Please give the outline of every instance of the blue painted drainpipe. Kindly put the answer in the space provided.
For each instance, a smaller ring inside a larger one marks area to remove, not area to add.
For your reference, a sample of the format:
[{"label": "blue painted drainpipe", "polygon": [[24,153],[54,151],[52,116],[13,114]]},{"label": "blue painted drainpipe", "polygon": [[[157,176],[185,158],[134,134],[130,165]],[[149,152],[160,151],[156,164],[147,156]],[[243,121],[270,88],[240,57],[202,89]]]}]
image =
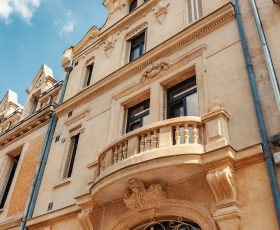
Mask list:
[{"label": "blue painted drainpipe", "polygon": [[[27,204],[22,220],[20,228],[20,230],[25,230],[27,229],[26,224],[27,220],[31,218],[33,214],[35,206],[43,176],[48,157],[50,150],[51,144],[58,119],[55,112],[52,112],[49,125],[48,128],[43,145],[40,156],[40,159],[37,166],[33,181]],[[66,74],[65,79],[63,85],[60,95],[58,103],[59,106],[63,101],[66,89],[71,72],[73,68],[73,58],[71,55],[71,58],[69,66],[65,68]]]},{"label": "blue painted drainpipe", "polygon": [[260,101],[256,85],[254,72],[253,67],[249,53],[247,44],[240,11],[238,0],[234,0],[234,7],[237,20],[238,27],[240,35],[243,53],[246,64],[246,67],[253,99],[256,115],[260,133],[262,141],[262,145],[264,156],[265,161],[270,182],[270,185],[273,197],[274,204],[279,226],[280,224],[280,197],[278,183],[272,154],[268,139],[263,116],[261,108]]}]

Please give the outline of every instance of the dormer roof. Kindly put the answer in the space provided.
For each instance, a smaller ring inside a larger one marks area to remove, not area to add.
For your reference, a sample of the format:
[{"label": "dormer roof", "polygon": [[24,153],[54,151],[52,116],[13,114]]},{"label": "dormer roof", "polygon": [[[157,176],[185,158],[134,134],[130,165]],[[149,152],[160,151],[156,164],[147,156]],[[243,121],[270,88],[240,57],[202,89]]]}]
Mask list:
[{"label": "dormer roof", "polygon": [[44,64],[43,64],[39,70],[36,76],[32,82],[30,86],[26,91],[28,94],[33,93],[39,91],[42,93],[46,91],[49,88],[56,83],[56,81],[53,76],[53,72],[51,68]]},{"label": "dormer roof", "polygon": [[18,98],[17,94],[13,91],[9,89],[6,93],[2,100],[1,99],[0,106],[0,119],[1,117],[3,118],[7,116],[14,111],[18,109],[23,109],[23,106],[18,103]]}]

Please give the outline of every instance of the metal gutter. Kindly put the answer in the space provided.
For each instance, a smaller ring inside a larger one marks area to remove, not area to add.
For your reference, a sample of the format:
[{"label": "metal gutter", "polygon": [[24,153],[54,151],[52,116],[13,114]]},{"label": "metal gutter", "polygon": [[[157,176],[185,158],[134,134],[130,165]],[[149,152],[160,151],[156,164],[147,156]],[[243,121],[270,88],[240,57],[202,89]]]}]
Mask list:
[{"label": "metal gutter", "polygon": [[[55,112],[53,112],[50,121],[46,135],[41,152],[40,159],[37,166],[29,196],[22,220],[20,227],[20,230],[25,230],[27,229],[26,224],[28,219],[32,218],[39,191],[43,176],[47,161],[51,146],[52,141],[54,134],[58,118]],[[69,66],[65,68],[66,74],[64,82],[58,103],[59,106],[62,102],[64,97],[70,74],[73,68],[73,57],[72,55],[71,60]]]},{"label": "metal gutter", "polygon": [[236,13],[238,27],[240,35],[243,53],[246,64],[246,67],[250,85],[252,95],[256,114],[258,124],[261,137],[264,156],[270,182],[270,185],[277,217],[278,221],[278,224],[280,224],[280,199],[278,183],[276,175],[276,171],[275,171],[273,158],[268,139],[266,130],[263,116],[261,108],[260,101],[256,85],[252,62],[249,54],[248,47],[246,39],[240,12],[238,0],[233,0],[234,4],[235,13]]},{"label": "metal gutter", "polygon": [[255,22],[258,32],[262,46],[263,51],[266,62],[267,67],[269,75],[272,85],[279,111],[280,111],[280,94],[279,83],[278,83],[274,67],[272,61],[271,55],[269,49],[266,38],[261,21],[255,0],[250,0],[253,13]]}]

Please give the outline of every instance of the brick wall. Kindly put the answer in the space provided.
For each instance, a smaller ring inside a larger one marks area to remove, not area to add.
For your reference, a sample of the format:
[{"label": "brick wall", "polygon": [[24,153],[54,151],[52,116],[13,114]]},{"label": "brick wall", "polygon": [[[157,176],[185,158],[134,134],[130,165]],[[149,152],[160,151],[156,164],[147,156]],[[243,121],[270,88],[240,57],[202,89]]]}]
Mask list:
[{"label": "brick wall", "polygon": [[24,158],[21,165],[19,165],[20,169],[12,194],[9,204],[9,206],[7,216],[8,217],[19,214],[24,212],[25,207],[29,194],[33,179],[34,174],[37,164],[38,160],[41,150],[44,138],[44,135],[41,135],[32,140],[29,144],[29,148],[28,149],[24,156]]}]

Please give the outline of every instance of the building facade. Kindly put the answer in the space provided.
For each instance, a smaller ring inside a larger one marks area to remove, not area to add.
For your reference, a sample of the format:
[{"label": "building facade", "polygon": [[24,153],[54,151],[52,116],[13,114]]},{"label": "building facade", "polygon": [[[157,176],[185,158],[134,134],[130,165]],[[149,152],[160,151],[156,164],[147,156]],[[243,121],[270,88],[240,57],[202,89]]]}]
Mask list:
[{"label": "building facade", "polygon": [[[65,93],[63,102],[55,108],[57,122],[50,147],[48,159],[32,216],[26,223],[28,229],[44,230],[85,229],[95,230],[210,229],[265,229],[274,230],[278,228],[275,194],[270,182],[272,177],[267,171],[263,139],[259,130],[259,121],[255,111],[255,101],[251,93],[251,86],[246,69],[253,67],[268,137],[276,137],[280,132],[280,114],[249,0],[240,1],[240,8],[252,66],[248,66],[244,59],[244,43],[240,31],[236,1],[218,0],[107,0],[103,2],[108,11],[107,20],[102,28],[92,27],[77,45],[65,51],[61,64],[68,74],[65,80]],[[278,46],[280,31],[277,27],[280,16],[280,6],[271,0],[258,0],[257,5],[270,48],[275,72],[279,82],[280,70]],[[276,155],[279,150],[276,139],[271,145]],[[275,171],[279,181],[279,166],[273,165]]]},{"label": "building facade", "polygon": [[17,94],[9,89],[1,101],[0,108],[0,198],[1,203],[0,208],[0,229],[18,229],[21,223],[21,219],[25,210],[32,184],[33,179],[46,133],[51,114],[56,106],[55,102],[62,84],[56,82],[51,69],[45,65],[43,65],[27,91],[28,95],[25,107],[21,106],[17,101]]}]

